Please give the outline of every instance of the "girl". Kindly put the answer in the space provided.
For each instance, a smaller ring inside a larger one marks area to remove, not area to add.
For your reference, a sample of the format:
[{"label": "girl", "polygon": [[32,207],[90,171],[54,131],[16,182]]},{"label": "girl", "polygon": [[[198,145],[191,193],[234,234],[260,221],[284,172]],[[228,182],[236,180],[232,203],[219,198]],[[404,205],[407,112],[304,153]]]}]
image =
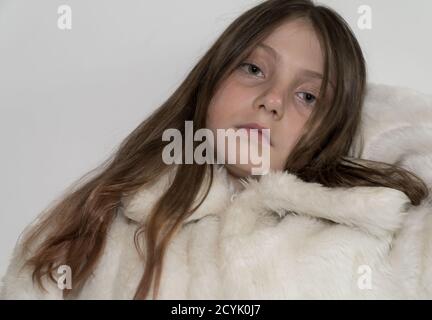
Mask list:
[{"label": "girl", "polygon": [[[169,99],[125,139],[115,155],[92,175],[82,179],[26,230],[17,245],[1,291],[4,298],[74,299],[284,299],[295,298],[432,298],[432,231],[431,204],[427,202],[428,187],[420,177],[404,168],[398,145],[405,137],[394,130],[390,137],[384,134],[384,124],[393,125],[397,99],[390,110],[362,110],[366,94],[366,68],[361,48],[345,21],[332,10],[308,0],[268,0],[245,12],[228,27]],[[194,129],[239,129],[251,123],[270,129],[270,171],[264,175],[251,175],[252,163],[165,164],[162,154],[167,144],[162,135],[169,129],[177,129],[184,134],[185,121],[193,121]],[[422,149],[430,151],[432,134],[424,126],[410,141],[423,141]],[[379,106],[386,88],[371,88],[370,101]],[[421,109],[415,121],[426,123],[431,111]],[[399,103],[399,112],[407,114],[405,121],[410,124],[409,116]],[[380,148],[385,148],[379,159],[368,159],[380,152]],[[362,112],[366,121],[361,132]]]}]

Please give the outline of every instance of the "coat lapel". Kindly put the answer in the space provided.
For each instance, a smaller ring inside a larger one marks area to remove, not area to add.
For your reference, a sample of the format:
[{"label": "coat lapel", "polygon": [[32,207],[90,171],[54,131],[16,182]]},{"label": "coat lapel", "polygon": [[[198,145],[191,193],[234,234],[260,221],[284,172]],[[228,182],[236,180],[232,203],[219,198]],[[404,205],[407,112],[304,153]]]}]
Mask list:
[{"label": "coat lapel", "polygon": [[[383,187],[375,187],[329,188],[317,183],[306,182],[294,175],[286,172],[271,171],[257,180],[250,177],[246,179],[245,189],[232,201],[231,197],[234,193],[234,189],[227,176],[227,171],[225,167],[220,165],[215,165],[213,184],[207,197],[196,211],[183,222],[185,224],[194,220],[200,219],[208,215],[219,215],[229,223],[227,233],[246,233],[252,231],[258,218],[269,213],[277,213],[281,219],[287,214],[299,214],[321,219],[359,229],[377,237],[382,237],[395,232],[399,229],[410,205],[410,199],[402,192],[394,189]],[[147,217],[152,207],[167,188],[175,173],[175,168],[151,186],[145,186],[128,199],[123,200],[125,216],[134,221],[141,222]],[[205,193],[205,183],[200,193]],[[195,205],[201,197],[197,197]]]},{"label": "coat lapel", "polygon": [[238,197],[229,209],[225,219],[231,220],[227,224],[237,233],[250,233],[255,226],[256,219],[251,219],[251,215],[258,217],[263,214],[276,213],[282,218],[288,214],[304,215],[325,220],[355,228],[377,237],[384,237],[397,231],[402,225],[403,220],[411,204],[409,198],[402,192],[395,189],[383,187],[359,187],[345,188],[341,187],[333,188],[326,187],[318,183],[305,182],[293,174],[273,171],[263,177],[258,181],[248,178],[248,186]]},{"label": "coat lapel", "polygon": [[[156,183],[140,188],[136,193],[129,197],[123,198],[122,203],[123,214],[130,219],[137,222],[143,222],[150,213],[153,206],[168,188],[174,178],[177,166],[173,166],[171,170],[160,178]],[[231,197],[234,192],[234,189],[228,178],[226,169],[221,165],[215,165],[213,182],[208,195],[201,205],[188,217],[184,220],[183,225],[195,220],[200,219],[207,215],[216,214],[224,210],[229,205]],[[211,174],[208,171],[198,196],[195,199],[193,207],[197,205],[206,191],[206,187]]]}]

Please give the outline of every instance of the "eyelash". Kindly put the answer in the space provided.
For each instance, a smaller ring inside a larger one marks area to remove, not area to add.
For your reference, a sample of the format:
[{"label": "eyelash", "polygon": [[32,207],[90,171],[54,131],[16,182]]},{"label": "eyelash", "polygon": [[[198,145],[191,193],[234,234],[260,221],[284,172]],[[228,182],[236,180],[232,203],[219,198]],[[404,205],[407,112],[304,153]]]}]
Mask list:
[{"label": "eyelash", "polygon": [[[299,92],[296,94],[298,97],[298,94],[304,94],[307,96],[311,96],[314,101],[311,103],[306,102],[303,98],[300,98],[304,104],[311,106],[317,99],[315,95],[309,92]],[[239,68],[242,68],[246,66],[249,67],[254,67],[260,71],[262,72],[260,68],[254,64],[245,62],[244,62],[239,65]],[[251,74],[253,74],[248,71],[246,71],[246,73]]]}]

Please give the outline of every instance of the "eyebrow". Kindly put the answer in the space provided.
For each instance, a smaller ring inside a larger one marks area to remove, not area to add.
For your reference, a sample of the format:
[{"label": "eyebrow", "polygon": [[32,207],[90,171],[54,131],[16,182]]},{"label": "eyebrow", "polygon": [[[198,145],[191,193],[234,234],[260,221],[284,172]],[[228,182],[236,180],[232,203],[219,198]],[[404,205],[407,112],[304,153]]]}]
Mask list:
[{"label": "eyebrow", "polygon": [[[324,77],[323,76],[321,73],[307,69],[300,69],[301,72],[307,77],[314,78],[318,79],[323,80]],[[335,89],[335,87],[333,83],[329,78],[328,81],[328,82],[333,89]]]},{"label": "eyebrow", "polygon": [[281,59],[280,58],[280,56],[275,49],[268,45],[264,43],[260,43],[256,46],[265,50],[269,53],[277,60]]},{"label": "eyebrow", "polygon": [[[268,45],[262,42],[257,45],[257,46],[265,50],[272,55],[275,59],[276,60],[280,60],[280,56],[275,49]],[[300,71],[307,77],[323,80],[323,74],[320,74],[322,73],[307,69],[301,69]],[[335,89],[333,82],[329,79],[328,83],[330,84],[333,89]]]}]

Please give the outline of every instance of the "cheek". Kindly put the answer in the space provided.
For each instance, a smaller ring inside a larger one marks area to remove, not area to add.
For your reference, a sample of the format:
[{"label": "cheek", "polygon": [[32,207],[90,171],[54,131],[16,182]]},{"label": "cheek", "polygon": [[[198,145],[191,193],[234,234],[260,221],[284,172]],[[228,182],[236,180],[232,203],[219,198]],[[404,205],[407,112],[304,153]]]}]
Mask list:
[{"label": "cheek", "polygon": [[206,127],[212,130],[219,128],[225,128],[226,123],[227,119],[226,120],[228,110],[227,110],[225,104],[213,103],[211,104],[210,104],[207,112],[206,123]]},{"label": "cheek", "polygon": [[208,108],[206,120],[206,127],[210,129],[221,128],[227,128],[241,117],[243,106],[247,105],[248,101],[248,92],[231,81],[225,84],[214,96]]},{"label": "cheek", "polygon": [[217,115],[215,111],[215,107],[211,104],[210,104],[207,111],[205,127],[211,129],[215,128],[215,126],[217,122]]}]

